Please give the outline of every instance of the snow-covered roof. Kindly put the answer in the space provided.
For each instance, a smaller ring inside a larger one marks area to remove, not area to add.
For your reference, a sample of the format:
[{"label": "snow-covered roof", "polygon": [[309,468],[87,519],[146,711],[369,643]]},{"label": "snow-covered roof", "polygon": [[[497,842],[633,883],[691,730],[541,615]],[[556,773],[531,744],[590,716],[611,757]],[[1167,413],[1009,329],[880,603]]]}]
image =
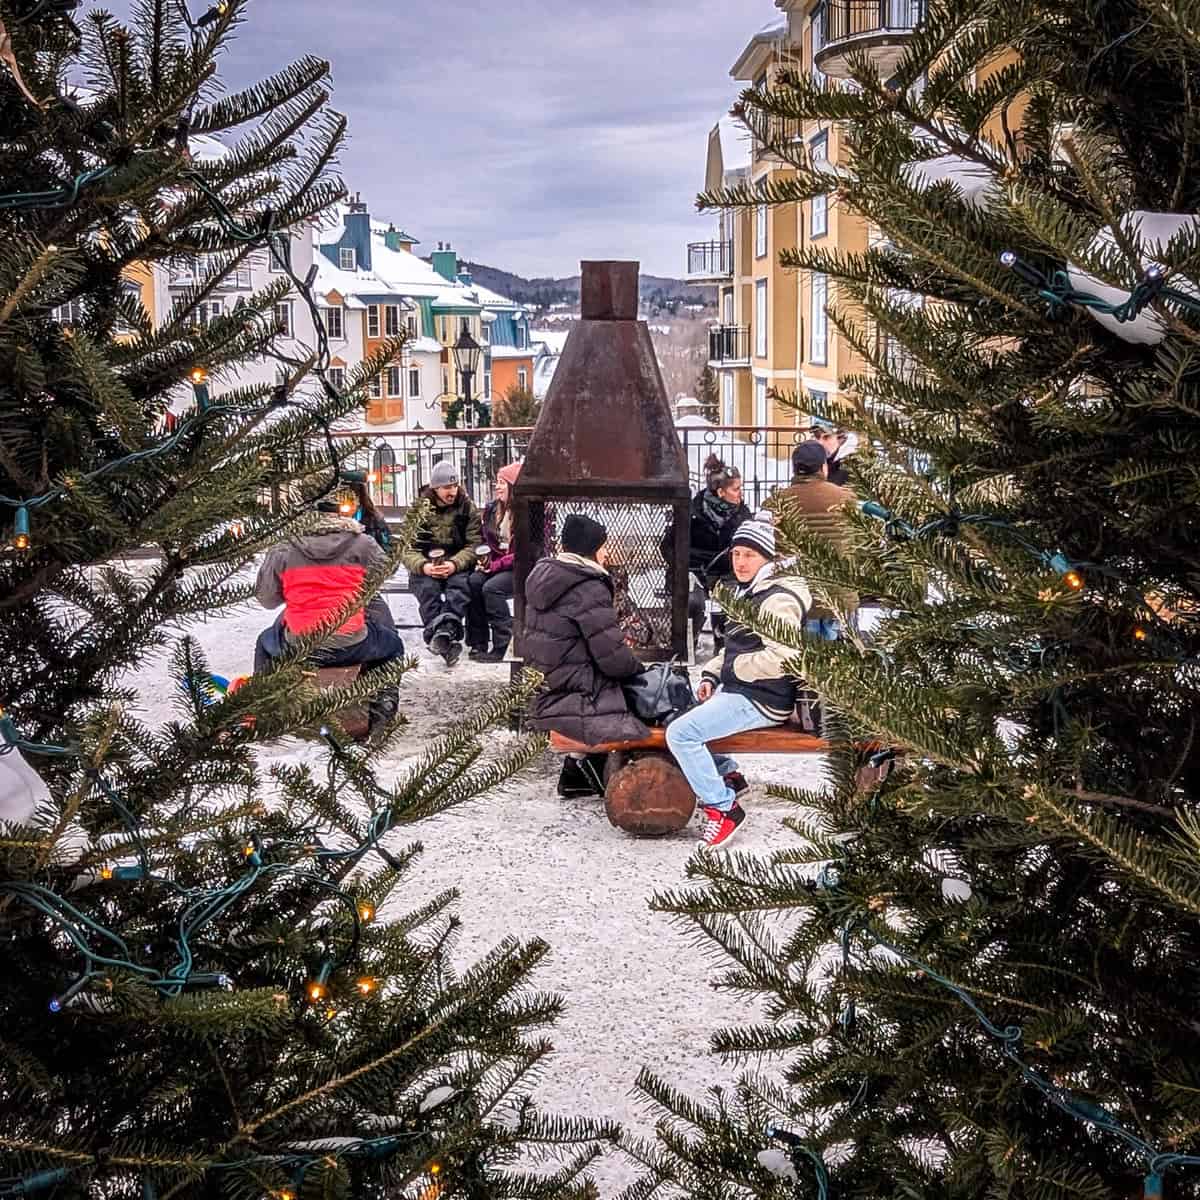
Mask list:
[{"label": "snow-covered roof", "polygon": [[405,341],[404,352],[440,354],[443,348],[441,343],[437,339],[430,337],[423,336],[416,338],[411,338]]},{"label": "snow-covered roof", "polygon": [[749,166],[751,162],[751,153],[752,135],[744,125],[730,114],[725,114],[718,123],[724,171],[729,172]]},{"label": "snow-covered roof", "polygon": [[749,79],[754,72],[763,51],[775,43],[787,37],[788,31],[788,20],[786,15],[781,15],[764,25],[753,35],[731,68],[730,75],[736,79]]},{"label": "snow-covered roof", "polygon": [[542,343],[551,354],[561,354],[571,331],[543,330],[533,330],[530,336],[533,343]]},{"label": "snow-covered roof", "polygon": [[491,350],[491,358],[496,359],[520,359],[531,358],[536,354],[535,349],[531,347],[523,348],[506,345],[492,345]]}]

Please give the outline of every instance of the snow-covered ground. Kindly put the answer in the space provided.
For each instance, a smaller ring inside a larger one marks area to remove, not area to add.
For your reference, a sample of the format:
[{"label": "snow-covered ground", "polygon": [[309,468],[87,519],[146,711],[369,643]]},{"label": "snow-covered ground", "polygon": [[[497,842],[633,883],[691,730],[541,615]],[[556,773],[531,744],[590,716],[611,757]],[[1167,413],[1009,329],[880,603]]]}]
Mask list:
[{"label": "snow-covered ground", "polygon": [[[694,831],[659,840],[635,840],[609,825],[600,800],[560,800],[554,790],[560,762],[550,754],[503,789],[392,836],[397,841],[421,839],[426,849],[408,890],[394,900],[406,910],[448,886],[460,887],[464,961],[477,957],[506,935],[541,936],[553,949],[536,982],[565,996],[567,1012],[550,1034],[557,1049],[535,1092],[546,1112],[611,1117],[637,1133],[651,1134],[653,1124],[630,1091],[643,1064],[694,1096],[737,1075],[708,1052],[710,1032],[744,1016],[708,984],[716,962],[697,949],[686,930],[647,908],[651,893],[683,883],[685,864],[697,845]],[[426,654],[416,631],[404,631],[406,646],[420,658],[420,669],[404,678],[401,708],[411,722],[391,758],[397,767],[508,678],[508,667],[471,664],[466,658],[451,672]],[[270,617],[257,607],[246,606],[189,627],[217,673],[233,676],[250,670],[254,638]],[[794,839],[780,824],[788,806],[755,790],[746,805],[750,817],[733,845],[741,852],[768,851]],[[821,759],[743,759],[742,765],[751,781],[817,785],[821,777]],[[147,662],[134,678],[148,714],[165,713],[178,684],[170,677],[165,653]],[[603,1197],[614,1196],[637,1172],[614,1153],[595,1168]],[[263,750],[264,761],[320,754],[310,743],[287,739]],[[399,623],[415,623],[415,602],[404,595],[387,597]]]}]

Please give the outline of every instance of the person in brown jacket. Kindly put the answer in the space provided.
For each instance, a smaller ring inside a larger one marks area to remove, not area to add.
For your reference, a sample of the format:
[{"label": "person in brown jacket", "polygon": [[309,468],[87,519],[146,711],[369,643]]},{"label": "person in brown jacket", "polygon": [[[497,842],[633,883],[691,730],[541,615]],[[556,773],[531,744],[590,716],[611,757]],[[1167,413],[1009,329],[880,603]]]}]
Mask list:
[{"label": "person in brown jacket", "polygon": [[[828,482],[827,453],[819,441],[813,440],[796,445],[792,456],[793,476],[792,485],[775,493],[766,506],[777,516],[786,514],[796,520],[811,533],[824,537],[840,551],[847,548],[849,529],[844,509],[855,498],[849,489]],[[805,632],[824,640],[837,640],[841,632],[840,621],[831,609],[814,602],[805,622]],[[848,614],[857,609],[857,596],[850,592],[841,598]]]}]

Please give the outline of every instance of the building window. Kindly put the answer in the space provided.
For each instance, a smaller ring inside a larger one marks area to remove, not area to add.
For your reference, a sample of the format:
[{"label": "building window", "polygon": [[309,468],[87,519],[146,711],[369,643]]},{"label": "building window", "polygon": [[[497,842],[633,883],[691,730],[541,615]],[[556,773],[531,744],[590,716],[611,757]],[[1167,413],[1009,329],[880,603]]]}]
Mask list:
[{"label": "building window", "polygon": [[722,410],[722,422],[726,425],[733,425],[735,421],[734,394],[734,379],[732,374],[724,371],[721,376]]},{"label": "building window", "polygon": [[492,380],[492,375],[490,371],[483,372],[483,398],[486,400],[491,398]]},{"label": "building window", "polygon": [[528,370],[524,367],[519,367],[517,373],[518,387],[522,390],[527,390],[528,386]]},{"label": "building window", "polygon": [[755,258],[761,258],[767,254],[768,242],[768,207],[764,205],[758,205],[755,211]]},{"label": "building window", "polygon": [[828,400],[828,392],[821,390],[809,389],[808,394],[815,410],[820,408],[823,412]]},{"label": "building window", "polygon": [[371,377],[369,384],[369,394],[371,398],[377,399],[382,396],[382,376],[376,375]]},{"label": "building window", "polygon": [[490,344],[491,340],[490,324],[487,322],[481,322],[481,335],[480,340],[482,344],[486,345]]},{"label": "building window", "polygon": [[728,290],[723,295],[723,320],[725,324],[730,325],[734,324],[734,295],[732,290]]},{"label": "building window", "polygon": [[825,365],[827,361],[828,320],[826,311],[828,288],[827,276],[822,273],[811,273],[810,348],[809,360],[816,365]]},{"label": "building window", "polygon": [[828,194],[822,194],[811,197],[811,237],[818,238],[825,236],[828,232]]},{"label": "building window", "polygon": [[398,397],[402,395],[401,388],[401,368],[398,366],[389,366],[386,372],[386,394],[390,397]]},{"label": "building window", "polygon": [[764,280],[758,280],[755,286],[755,356],[765,359],[768,351],[768,282]]},{"label": "building window", "polygon": [[421,394],[421,374],[419,368],[415,367],[411,367],[408,372],[408,393],[411,398],[419,398]]},{"label": "building window", "polygon": [[[52,318],[59,323],[66,325],[77,324],[82,321],[83,313],[82,303],[79,298],[52,309]],[[203,308],[203,304],[199,307]]]},{"label": "building window", "polygon": [[344,340],[343,309],[339,306],[335,306],[324,309],[323,318],[328,337],[337,340]]},{"label": "building window", "polygon": [[290,263],[290,247],[286,235],[274,235],[268,242],[268,268],[270,273],[285,273]]},{"label": "building window", "polygon": [[768,422],[768,385],[765,379],[754,378],[754,423],[759,426],[766,426]]},{"label": "building window", "polygon": [[407,334],[410,339],[415,339],[419,336],[417,324],[417,315],[409,313],[406,317],[406,330]]},{"label": "building window", "polygon": [[294,335],[293,316],[293,306],[291,301],[283,301],[275,304],[274,308],[277,328],[283,336],[290,337]]},{"label": "building window", "polygon": [[329,383],[339,392],[343,391],[345,387],[345,368],[341,367],[329,367],[326,373]]},{"label": "building window", "polygon": [[346,271],[354,271],[356,268],[356,252],[354,248],[348,248],[344,247],[339,249],[339,269]]},{"label": "building window", "polygon": [[400,331],[400,311],[398,306],[393,305],[389,305],[384,308],[385,326],[385,334],[389,337],[394,337],[399,335]]},{"label": "building window", "polygon": [[451,395],[449,381],[449,372],[443,367],[442,374],[442,395],[447,396]]},{"label": "building window", "polygon": [[438,319],[439,339],[443,344],[448,344],[449,341],[447,327],[447,320],[444,316]]},{"label": "building window", "polygon": [[810,162],[828,162],[828,131],[824,131],[810,139]]},{"label": "building window", "polygon": [[367,311],[367,336],[370,338],[378,338],[380,335],[380,328],[379,307],[376,305],[369,305]]},{"label": "building window", "polygon": [[471,331],[470,317],[460,317],[460,335],[470,335]]}]

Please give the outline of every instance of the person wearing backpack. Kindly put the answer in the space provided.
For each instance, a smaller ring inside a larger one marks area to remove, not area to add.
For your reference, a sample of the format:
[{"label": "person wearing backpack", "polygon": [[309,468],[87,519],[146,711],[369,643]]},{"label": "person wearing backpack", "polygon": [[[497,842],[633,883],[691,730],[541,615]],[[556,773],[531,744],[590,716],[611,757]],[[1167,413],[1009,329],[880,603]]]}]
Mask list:
[{"label": "person wearing backpack", "polygon": [[[706,847],[721,846],[734,836],[747,817],[738,797],[746,786],[731,759],[715,757],[706,744],[718,738],[787,722],[796,707],[798,682],[783,669],[792,650],[755,632],[730,614],[723,652],[706,665],[697,695],[700,703],[667,726],[666,743],[692,788],[705,818],[701,836]],[[770,523],[754,519],[742,523],[733,535],[731,546],[732,569],[737,583],[735,595],[761,616],[792,624],[801,632],[813,597],[802,578],[776,575],[775,529]]]}]

